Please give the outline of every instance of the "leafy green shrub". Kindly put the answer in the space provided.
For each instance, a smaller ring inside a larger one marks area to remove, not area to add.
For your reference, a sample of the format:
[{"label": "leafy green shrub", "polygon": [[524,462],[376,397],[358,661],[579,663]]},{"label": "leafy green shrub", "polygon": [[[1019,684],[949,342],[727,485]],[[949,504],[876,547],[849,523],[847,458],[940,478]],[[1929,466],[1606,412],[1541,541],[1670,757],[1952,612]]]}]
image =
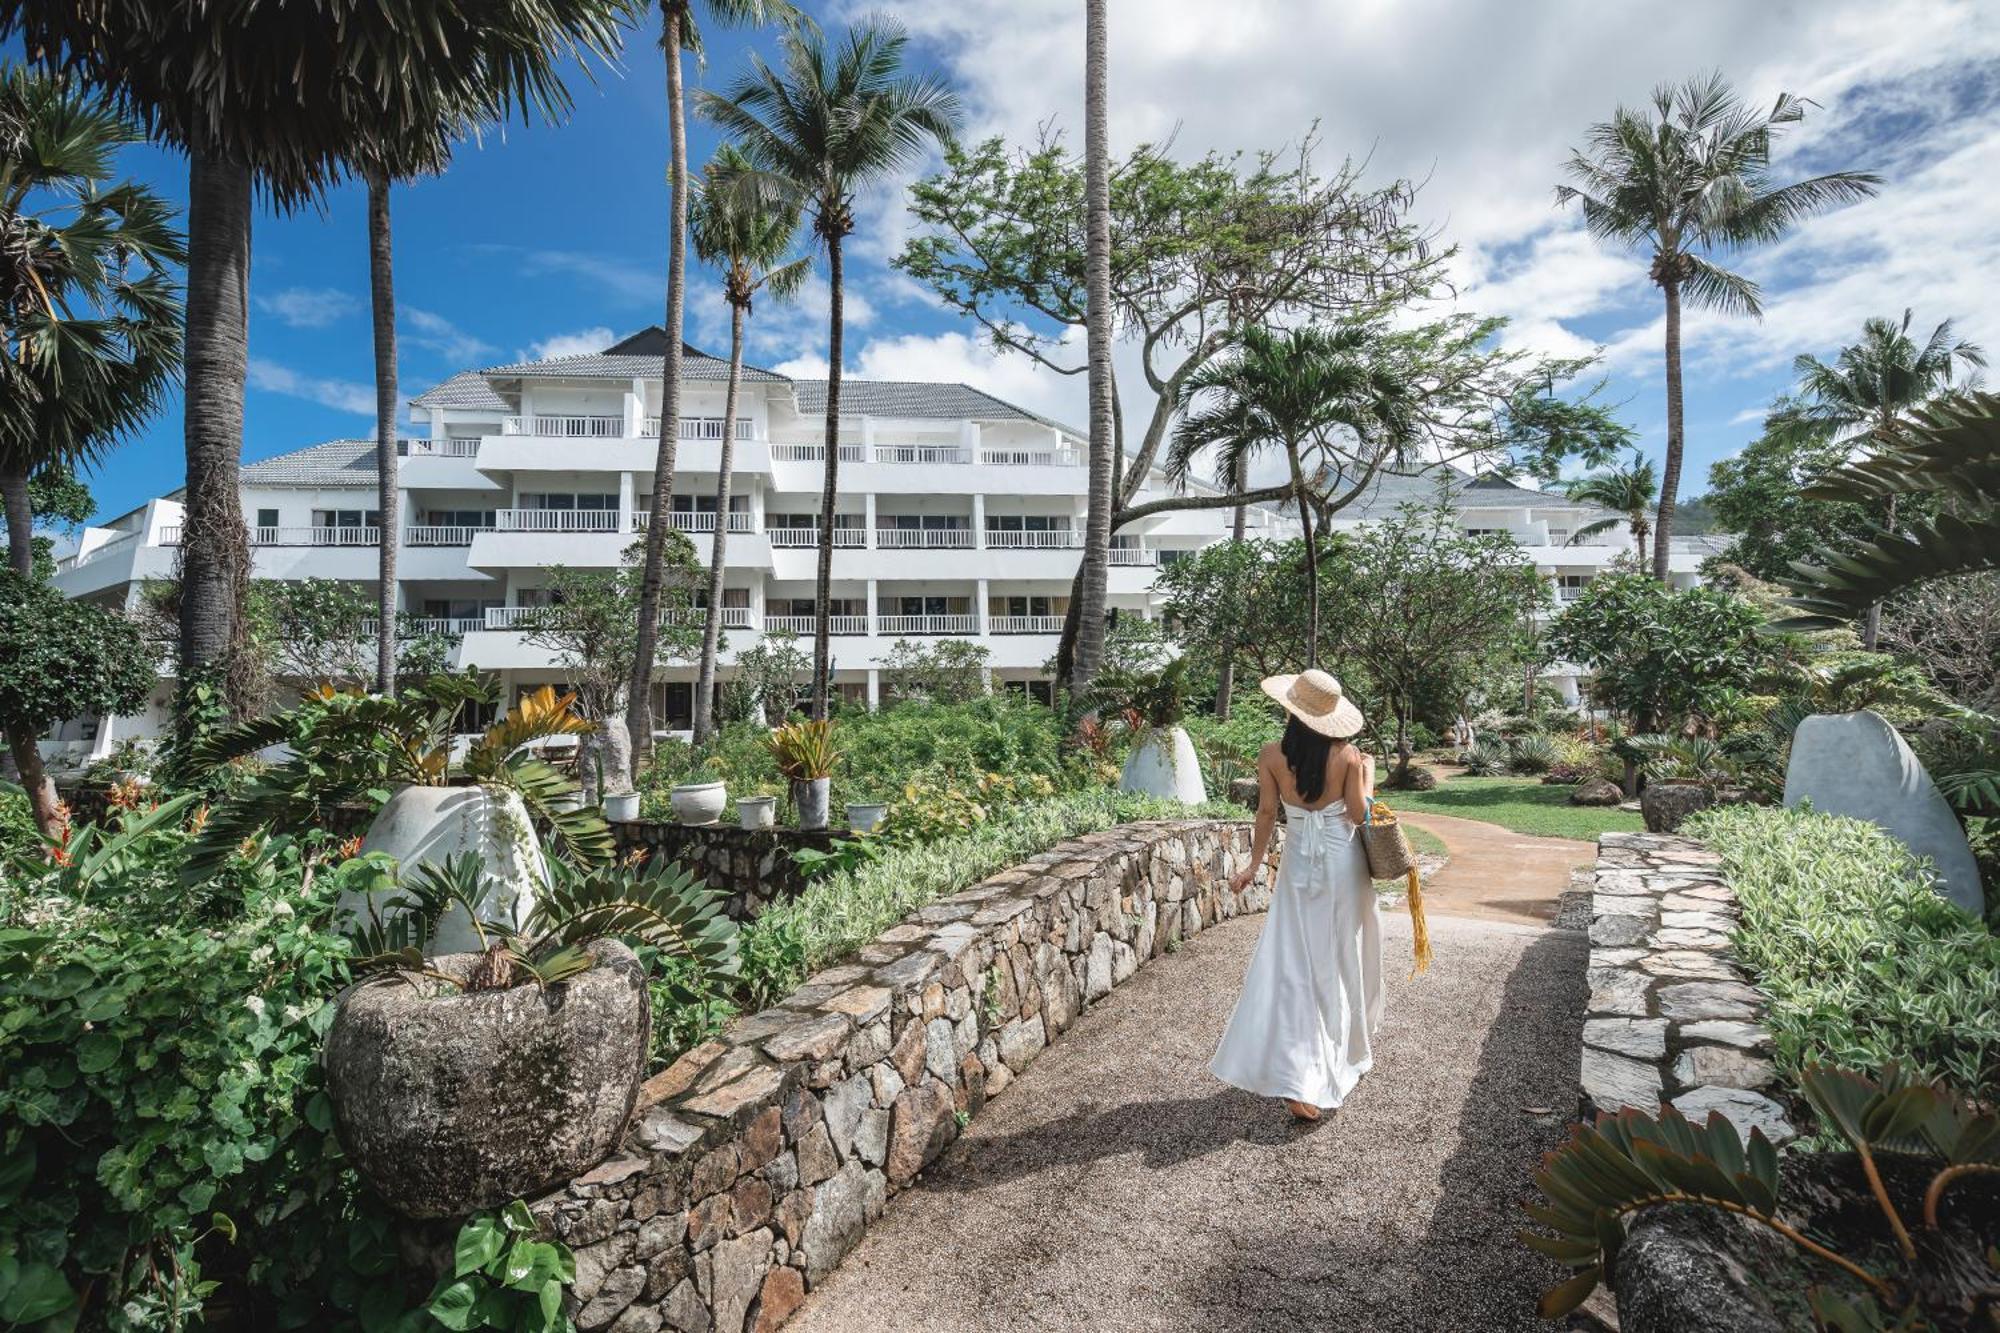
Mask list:
[{"label": "leafy green shrub", "polygon": [[1535,775],[1547,772],[1556,764],[1558,757],[1556,746],[1550,737],[1537,733],[1531,733],[1515,738],[1509,745],[1508,765],[1516,772],[1527,775]]},{"label": "leafy green shrub", "polygon": [[1772,999],[1768,1018],[1779,1066],[1792,1079],[1814,1062],[1870,1071],[1895,1063],[1926,1078],[1948,1080],[1990,1103],[2000,1094],[2000,938],[1938,895],[1902,846],[1873,824],[1801,810],[1742,805],[1711,809],[1689,827],[1719,852],[1742,911],[1736,950]]},{"label": "leafy green shrub", "polygon": [[505,1329],[520,1333],[569,1333],[574,1324],[562,1311],[564,1289],[575,1282],[575,1258],[566,1244],[538,1239],[537,1226],[525,1202],[516,1200],[500,1211],[477,1214],[462,1225],[455,1238],[452,1270],[439,1278],[424,1308],[439,1325],[449,1330]]}]

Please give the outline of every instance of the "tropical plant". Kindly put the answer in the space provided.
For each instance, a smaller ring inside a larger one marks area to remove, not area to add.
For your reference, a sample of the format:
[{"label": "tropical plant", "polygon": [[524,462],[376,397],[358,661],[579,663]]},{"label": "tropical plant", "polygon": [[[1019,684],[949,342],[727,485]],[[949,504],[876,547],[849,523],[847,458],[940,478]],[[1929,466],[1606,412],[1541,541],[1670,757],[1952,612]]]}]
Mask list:
[{"label": "tropical plant", "polygon": [[1567,660],[1592,668],[1591,695],[1599,704],[1627,716],[1636,732],[1674,732],[1715,702],[1720,691],[1748,684],[1761,664],[1763,649],[1755,636],[1764,619],[1748,601],[1714,589],[1670,590],[1646,576],[1624,575],[1595,578],[1549,627],[1549,647]]},{"label": "tropical plant", "polygon": [[525,1333],[571,1333],[575,1324],[563,1311],[563,1292],[576,1281],[574,1253],[562,1241],[541,1239],[541,1229],[524,1201],[516,1200],[500,1210],[478,1214],[462,1223],[454,1239],[452,1265],[438,1277],[423,1309],[444,1329],[504,1328]]},{"label": "tropical plant", "polygon": [[1143,671],[1108,669],[1101,673],[1084,699],[1084,708],[1122,721],[1135,735],[1151,729],[1178,726],[1185,714],[1187,697],[1188,658],[1176,658],[1157,670]]},{"label": "tropical plant", "polygon": [[342,804],[386,801],[398,785],[443,786],[463,784],[501,787],[518,793],[532,816],[544,823],[559,854],[582,864],[602,864],[613,852],[610,830],[596,808],[568,808],[577,784],[535,755],[529,747],[553,737],[585,735],[593,726],[574,712],[575,694],[559,696],[547,685],[527,694],[474,741],[457,762],[451,757],[462,713],[495,703],[492,686],[474,676],[444,674],[413,684],[396,698],[319,688],[293,710],[220,729],[198,742],[191,754],[196,773],[212,772],[273,746],[289,746],[290,756],[255,773],[214,809],[188,857],[190,879],[209,873],[241,846],[274,830],[318,827],[327,811]]},{"label": "tropical plant", "polygon": [[766,629],[752,646],[738,652],[734,680],[746,688],[768,726],[782,723],[797,705],[801,678],[810,672],[810,658],[797,647],[796,637],[788,633]]},{"label": "tropical plant", "polygon": [[1632,534],[1636,556],[1644,560],[1652,510],[1656,505],[1659,493],[1658,476],[1651,461],[1635,453],[1629,466],[1578,478],[1565,488],[1570,499],[1614,511],[1620,517],[1600,519],[1580,526],[1570,533],[1568,544],[1575,545],[1625,522]]},{"label": "tropical plant", "polygon": [[1418,418],[1410,387],[1384,355],[1384,344],[1373,326],[1356,322],[1330,329],[1308,326],[1278,331],[1255,326],[1240,331],[1234,351],[1205,365],[1183,381],[1182,416],[1167,457],[1168,476],[1183,481],[1201,456],[1212,449],[1217,484],[1225,490],[1257,454],[1274,446],[1283,453],[1304,538],[1306,585],[1306,667],[1318,665],[1320,607],[1314,527],[1315,492],[1306,475],[1306,457],[1337,431],[1353,432],[1365,465],[1336,477],[1349,499],[1367,485],[1383,465],[1404,459],[1417,440]]},{"label": "tropical plant", "polygon": [[765,742],[782,775],[794,782],[811,781],[830,777],[841,756],[833,743],[833,723],[829,718],[799,720],[773,729]]},{"label": "tropical plant", "polygon": [[1972,390],[1911,411],[1909,418],[1871,437],[1868,456],[1843,466],[1807,489],[1812,498],[1885,505],[1890,496],[1927,496],[1939,502],[1936,514],[1904,524],[1897,532],[1872,523],[1860,540],[1842,550],[1825,549],[1796,564],[1790,603],[1801,613],[1782,623],[1781,628],[1825,629],[1853,618],[1906,588],[1933,579],[2000,569],[2000,395]]},{"label": "tropical plant", "polygon": [[186,511],[180,555],[182,583],[179,678],[184,690],[219,682],[232,709],[243,710],[233,688],[233,663],[246,651],[242,618],[249,580],[249,554],[238,483],[245,387],[253,193],[287,209],[317,200],[350,166],[357,147],[383,138],[386,128],[453,125],[466,105],[492,105],[501,114],[559,114],[569,102],[559,71],[580,52],[609,60],[634,0],[541,0],[537,3],[394,3],[361,7],[325,0],[243,10],[203,8],[169,14],[151,0],[121,0],[82,9],[63,0],[5,0],[0,5],[0,38],[16,37],[41,64],[75,71],[160,140],[189,154],[189,244],[186,326]]},{"label": "tropical plant", "polygon": [[1651,781],[1698,786],[1712,793],[1721,788],[1739,786],[1743,780],[1743,768],[1722,745],[1706,737],[1648,734],[1627,737],[1621,744],[1638,758],[1641,769]]},{"label": "tropical plant", "polygon": [[[1946,1226],[1941,1210],[1949,1191],[1977,1178],[2000,1175],[2000,1114],[1971,1106],[1963,1095],[1946,1087],[1911,1081],[1891,1065],[1878,1078],[1818,1065],[1801,1077],[1801,1090],[1826,1125],[1853,1149],[1897,1261],[1893,1275],[1881,1276],[1784,1219],[1778,1154],[1760,1128],[1744,1139],[1720,1111],[1698,1127],[1669,1106],[1655,1116],[1632,1108],[1576,1128],[1565,1145],[1548,1155],[1535,1181],[1548,1201],[1527,1211],[1554,1235],[1523,1231],[1521,1241],[1578,1272],[1542,1297],[1540,1312],[1556,1319],[1576,1309],[1615,1269],[1631,1218],[1650,1210],[1682,1204],[1711,1209],[1753,1222],[1841,1273],[1841,1286],[1815,1284],[1806,1295],[1820,1326],[1841,1333],[1959,1327],[1933,1321],[1991,1299],[1991,1278],[1979,1238]],[[1886,1154],[1922,1162],[1931,1175],[1922,1199],[1921,1247],[1886,1186],[1877,1157]]]},{"label": "tropical plant", "polygon": [[810,272],[808,258],[785,259],[794,244],[800,213],[795,203],[773,201],[751,187],[749,161],[732,145],[724,145],[707,167],[691,213],[691,235],[698,258],[722,267],[725,300],[731,311],[731,344],[722,437],[717,467],[716,523],[712,538],[706,607],[693,704],[692,735],[697,746],[706,740],[713,728],[712,704],[720,630],[723,581],[731,493],[736,414],[741,375],[745,329],[756,293],[767,290],[774,300],[790,300]]},{"label": "tropical plant", "polygon": [[1761,316],[1761,292],[1755,281],[1719,265],[1716,256],[1774,241],[1811,214],[1872,195],[1881,179],[1870,172],[1835,172],[1780,185],[1771,178],[1772,145],[1777,132],[1803,120],[1807,101],[1781,92],[1766,112],[1747,109],[1718,72],[1654,90],[1650,109],[1619,107],[1610,121],[1594,125],[1563,167],[1572,183],[1556,186],[1558,204],[1577,203],[1592,236],[1650,250],[1649,277],[1662,291],[1665,307],[1666,448],[1653,550],[1653,576],[1663,584],[1667,579],[1674,506],[1681,477],[1685,439],[1681,355],[1682,301],[1730,313]]},{"label": "tropical plant", "polygon": [[1802,430],[1787,418],[1788,400],[1781,399],[1766,415],[1760,435],[1735,454],[1712,463],[1706,500],[1721,531],[1733,534],[1729,545],[1717,560],[1762,580],[1774,582],[1791,577],[1793,563],[1826,546],[1845,550],[1867,535],[1874,505],[1811,498],[1806,491],[1850,460],[1852,448],[1815,431]]},{"label": "tropical plant", "polygon": [[1466,775],[1475,777],[1498,776],[1507,772],[1511,759],[1510,752],[1504,744],[1480,740],[1466,751],[1462,762]]},{"label": "tropical plant", "polygon": [[1537,733],[1530,733],[1513,739],[1510,743],[1508,765],[1515,772],[1532,775],[1548,773],[1557,763],[1557,747],[1550,737]]},{"label": "tropical plant", "polygon": [[984,646],[965,639],[941,638],[928,644],[899,638],[881,658],[881,680],[897,701],[920,699],[947,704],[962,703],[988,692],[987,664],[992,652]]},{"label": "tropical plant", "polygon": [[854,195],[912,164],[928,147],[951,144],[961,114],[958,98],[938,77],[904,73],[907,33],[893,21],[873,19],[853,28],[833,51],[815,30],[786,33],[782,72],[752,55],[752,69],[723,96],[701,93],[701,112],[735,140],[754,167],[745,178],[771,197],[810,215],[813,234],[826,249],[830,300],[823,481],[820,501],[811,716],[826,718],[830,682],[830,590],[839,458],[840,391],[844,352],[844,241],[855,227]]}]

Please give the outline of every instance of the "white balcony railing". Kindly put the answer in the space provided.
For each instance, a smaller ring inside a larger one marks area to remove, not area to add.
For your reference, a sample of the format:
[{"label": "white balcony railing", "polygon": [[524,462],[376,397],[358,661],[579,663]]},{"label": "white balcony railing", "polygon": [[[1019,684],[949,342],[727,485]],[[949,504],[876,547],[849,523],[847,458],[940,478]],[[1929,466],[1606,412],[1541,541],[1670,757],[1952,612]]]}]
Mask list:
[{"label": "white balcony railing", "polygon": [[[720,441],[723,437],[723,419],[719,417],[684,417],[680,418],[678,438],[683,441]],[[661,418],[656,414],[641,418],[640,437],[658,439]],[[755,439],[754,421],[750,418],[739,417],[736,424],[736,439],[740,442]]]},{"label": "white balcony railing", "polygon": [[1151,548],[1135,546],[1112,546],[1109,551],[1109,564],[1116,566],[1151,566],[1157,564],[1158,552]]},{"label": "white balcony railing", "polygon": [[621,514],[618,510],[540,509],[500,509],[495,514],[496,530],[504,532],[619,532],[621,527]]},{"label": "white balcony railing", "polygon": [[1074,448],[1031,448],[981,447],[978,461],[985,465],[1016,466],[1082,466],[1085,460],[1082,451]]},{"label": "white balcony railing", "polygon": [[[675,530],[687,533],[713,533],[716,529],[716,513],[709,512],[670,511],[670,524]],[[753,514],[748,511],[730,511],[727,531],[734,533],[746,533],[755,531]],[[637,511],[634,515],[635,530],[643,532],[650,527],[650,511]]]},{"label": "white balcony railing", "polygon": [[969,614],[959,615],[946,614],[942,615],[884,615],[877,617],[876,632],[883,635],[969,635],[977,633],[977,618]]},{"label": "white balcony railing", "polygon": [[158,543],[163,546],[177,546],[181,543],[182,531],[182,525],[173,524],[171,525],[163,525],[159,530]]},{"label": "white balcony railing", "polygon": [[[774,462],[822,462],[825,458],[825,448],[823,443],[774,443],[771,447],[771,457]],[[866,461],[866,448],[858,443],[842,443],[839,447],[839,457],[841,461],[858,462]]]},{"label": "white balcony railing", "polygon": [[495,530],[485,526],[415,525],[404,528],[404,543],[413,547],[453,547],[470,545],[475,534]]},{"label": "white balcony railing", "polygon": [[375,527],[323,526],[298,527],[294,526],[260,527],[251,528],[251,543],[257,546],[373,546],[379,544],[379,529]]},{"label": "white balcony railing", "polygon": [[973,461],[971,452],[957,445],[929,444],[879,445],[874,446],[874,461],[878,463],[899,464],[933,464],[952,465],[967,464]]},{"label": "white balcony railing", "polygon": [[516,628],[523,619],[535,614],[546,612],[549,608],[539,607],[504,606],[486,608],[483,617],[483,628],[490,631],[497,630],[510,630]]},{"label": "white balcony railing", "polygon": [[[784,527],[767,529],[766,536],[773,548],[817,548],[820,530],[815,527]],[[856,527],[835,527],[833,545],[837,548],[863,548],[866,544],[866,530]]]},{"label": "white balcony railing", "polygon": [[1072,527],[1063,529],[1018,531],[987,529],[984,534],[984,546],[990,549],[1075,549],[1081,547],[1082,533]]},{"label": "white balcony railing", "polygon": [[970,528],[926,528],[922,529],[878,527],[875,531],[875,544],[878,549],[970,549],[974,547],[973,532]]},{"label": "white balcony railing", "polygon": [[989,632],[995,634],[1059,634],[1063,627],[1064,617],[1059,615],[996,615],[989,618]]},{"label": "white balcony railing", "polygon": [[[808,637],[816,633],[815,617],[808,615],[774,615],[765,617],[765,632],[784,632]],[[834,635],[867,635],[870,631],[866,615],[834,615],[829,618],[829,634]]]},{"label": "white balcony railing", "polygon": [[[748,607],[732,607],[726,606],[722,608],[720,623],[724,629],[751,629],[754,625],[753,610]],[[663,613],[662,623],[685,625],[701,625],[705,623],[706,611],[701,608],[679,608]]]},{"label": "white balcony railing", "polygon": [[59,571],[85,566],[124,550],[136,543],[142,534],[135,532],[119,536],[88,551],[61,558],[56,562]]},{"label": "white balcony railing", "polygon": [[563,438],[623,438],[625,434],[625,417],[621,414],[537,415],[511,416],[503,419],[502,430],[503,435]]},{"label": "white balcony railing", "polygon": [[448,437],[444,438],[414,438],[403,441],[407,455],[413,457],[427,456],[468,458],[477,456],[480,443],[479,438]]},{"label": "white balcony railing", "polygon": [[[482,630],[487,627],[484,617],[452,618],[424,617],[404,620],[401,624],[407,632],[414,633],[452,635],[462,635]],[[373,621],[369,623],[371,634]]]}]

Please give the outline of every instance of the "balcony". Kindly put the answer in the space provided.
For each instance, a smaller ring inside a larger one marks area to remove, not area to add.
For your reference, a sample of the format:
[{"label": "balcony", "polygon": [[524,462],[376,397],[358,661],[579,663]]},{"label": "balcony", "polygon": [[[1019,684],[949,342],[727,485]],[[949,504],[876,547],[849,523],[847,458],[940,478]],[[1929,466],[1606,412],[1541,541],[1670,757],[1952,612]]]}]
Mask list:
[{"label": "balcony", "polygon": [[[131,548],[144,534],[134,532],[113,539],[86,552],[64,557],[57,561],[57,571],[65,571],[88,565]],[[177,544],[179,528],[167,529],[163,528],[161,545]],[[171,530],[175,535],[175,543],[168,543],[165,539],[165,533]]]},{"label": "balcony", "polygon": [[502,423],[502,435],[546,438],[624,438],[626,434],[625,417],[621,414],[584,414],[580,415],[534,415],[505,417]]},{"label": "balcony", "polygon": [[[402,620],[400,628],[405,634],[433,634],[459,636],[483,630],[488,627],[484,617],[453,618],[421,617]],[[368,623],[368,632],[372,635],[374,622]]]},{"label": "balcony", "polygon": [[483,618],[483,629],[491,631],[516,629],[524,618],[549,610],[544,607],[503,606],[486,608]]},{"label": "balcony", "polygon": [[447,437],[441,438],[407,439],[400,441],[400,452],[409,457],[439,457],[468,458],[477,457],[481,441],[476,437]]},{"label": "balcony", "polygon": [[973,635],[978,632],[977,617],[970,614],[958,615],[943,614],[939,615],[883,615],[877,617],[876,632],[882,635],[911,635],[926,636]]},{"label": "balcony", "polygon": [[[748,630],[754,627],[753,610],[748,607],[732,607],[724,606],[721,613],[720,623],[722,628]],[[702,608],[683,608],[664,612],[661,619],[663,624],[688,625],[705,625],[706,611]]]},{"label": "balcony", "polygon": [[451,547],[470,546],[474,534],[494,530],[483,526],[461,526],[415,525],[404,528],[404,545],[414,547]]},{"label": "balcony", "polygon": [[291,526],[266,527],[260,526],[249,530],[252,546],[276,546],[351,547],[374,546],[379,544],[379,529],[375,527]]},{"label": "balcony", "polygon": [[1158,564],[1158,552],[1151,548],[1136,546],[1114,546],[1109,549],[1109,564],[1113,566],[1152,566]]},{"label": "balcony", "polygon": [[[771,447],[771,457],[774,462],[823,462],[825,458],[825,448],[823,443],[800,444],[794,443],[783,444],[773,443]],[[842,462],[862,462],[866,460],[866,450],[864,445],[843,443],[839,447],[839,457]]]},{"label": "balcony", "polygon": [[[711,533],[717,530],[716,513],[710,512],[670,511],[670,526],[675,530],[686,533]],[[756,531],[752,512],[731,510],[729,514],[728,531],[734,533],[746,533]],[[635,531],[645,532],[650,527],[650,511],[636,511],[633,516]]]},{"label": "balcony", "polygon": [[1063,629],[1064,617],[1059,615],[996,615],[989,618],[989,632],[993,634],[1059,634]]},{"label": "balcony", "polygon": [[538,509],[502,509],[495,512],[495,530],[502,532],[616,532],[621,531],[621,512],[616,510]]},{"label": "balcony", "polygon": [[874,534],[876,548],[886,550],[911,549],[974,549],[974,532],[969,528],[949,528],[945,529],[887,528],[878,527]]},{"label": "balcony", "polygon": [[1072,448],[1023,448],[981,447],[978,460],[983,465],[1006,466],[1082,466],[1085,462],[1083,451]]},{"label": "balcony", "polygon": [[[812,527],[784,527],[767,529],[766,535],[774,549],[810,549],[818,547],[819,529]],[[866,544],[865,529],[850,527],[835,527],[833,545],[837,548],[863,548]]]},{"label": "balcony", "polygon": [[907,444],[903,445],[876,445],[873,450],[873,462],[888,464],[921,464],[954,465],[970,464],[973,460],[972,452],[955,444]]},{"label": "balcony", "polygon": [[[719,417],[681,417],[678,440],[690,442],[719,441],[724,438],[724,420]],[[657,414],[640,419],[640,437],[658,439],[661,419]],[[754,421],[748,418],[737,418],[735,438],[739,441],[755,439]]]},{"label": "balcony", "polygon": [[[783,632],[805,636],[812,636],[816,630],[815,616],[807,615],[774,615],[765,617],[766,632]],[[864,615],[834,615],[829,618],[829,634],[834,635],[865,635],[870,633],[868,618]]]},{"label": "balcony", "polygon": [[1082,544],[1082,532],[1072,528],[1045,530],[997,530],[988,528],[985,532],[983,545],[989,549],[1079,549]]}]

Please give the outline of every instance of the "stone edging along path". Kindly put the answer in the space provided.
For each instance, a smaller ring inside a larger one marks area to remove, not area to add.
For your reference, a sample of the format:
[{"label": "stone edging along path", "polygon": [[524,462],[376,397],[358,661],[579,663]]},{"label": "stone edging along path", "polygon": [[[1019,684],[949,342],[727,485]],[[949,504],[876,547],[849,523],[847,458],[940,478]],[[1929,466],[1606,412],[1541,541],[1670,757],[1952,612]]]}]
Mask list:
[{"label": "stone edging along path", "polygon": [[530,1204],[541,1225],[576,1251],[576,1281],[568,1298],[579,1330],[619,1333],[736,1333],[777,1328],[853,1246],[893,1193],[907,1186],[990,1098],[1001,1093],[1082,1010],[1186,935],[1269,903],[1261,885],[1234,896],[1227,879],[1250,855],[1248,823],[1174,821],[1129,825],[1077,838],[922,909],[765,1011],[743,1017],[645,1084],[622,1149],[599,1167]]},{"label": "stone edging along path", "polygon": [[1797,1137],[1784,1107],[1765,1093],[1776,1081],[1768,1033],[1761,1023],[1766,1001],[1734,959],[1729,940],[1738,915],[1734,895],[1720,876],[1720,857],[1689,837],[1609,832],[1600,837],[1591,902],[1589,986],[1581,1065],[1585,1111],[1614,1111],[1630,1105],[1651,1112],[1667,1101],[1696,1122],[1719,1110],[1746,1136],[1754,1125],[1778,1145]]}]

